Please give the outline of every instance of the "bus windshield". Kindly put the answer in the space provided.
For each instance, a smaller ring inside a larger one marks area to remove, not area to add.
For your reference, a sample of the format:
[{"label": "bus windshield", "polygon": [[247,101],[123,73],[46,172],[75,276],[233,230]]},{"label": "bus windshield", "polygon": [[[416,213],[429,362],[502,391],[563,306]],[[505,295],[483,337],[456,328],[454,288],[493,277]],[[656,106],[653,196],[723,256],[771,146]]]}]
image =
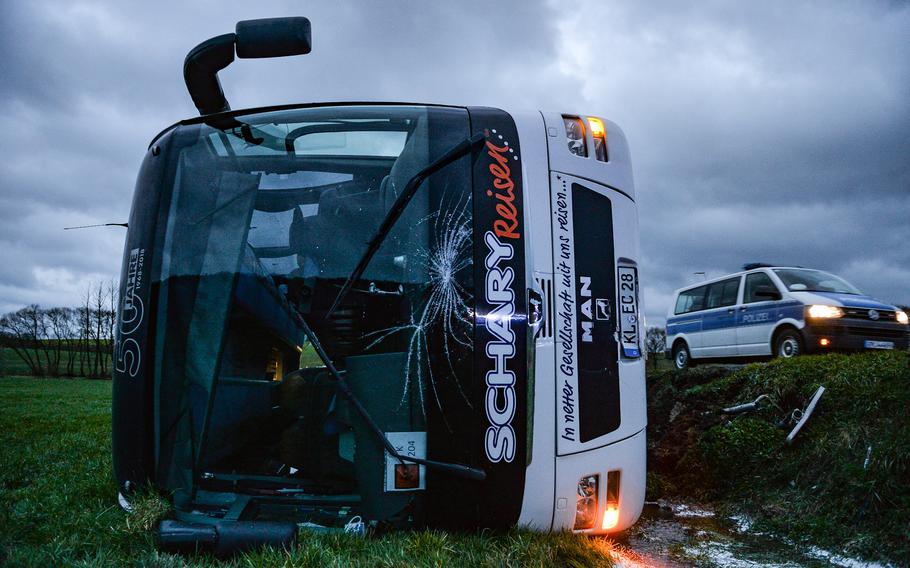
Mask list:
[{"label": "bus windshield", "polygon": [[829,273],[817,270],[789,268],[785,269],[774,269],[775,274],[780,278],[789,291],[813,291],[839,293],[858,295],[862,293],[856,288],[841,278]]},{"label": "bus windshield", "polygon": [[298,109],[242,115],[226,126],[183,125],[167,158],[171,162],[159,214],[160,275],[152,281],[159,289],[156,309],[155,376],[158,424],[161,435],[161,472],[174,488],[190,486],[189,475],[217,481],[219,476],[241,473],[262,480],[281,478],[306,490],[322,493],[356,493],[357,463],[366,451],[359,436],[370,436],[337,390],[303,334],[300,318],[304,318],[355,392],[387,432],[425,432],[427,408],[441,400],[439,390],[456,391],[472,365],[473,301],[473,242],[470,155],[459,159],[425,180],[363,274],[329,318],[329,307],[395,199],[413,175],[471,134],[466,109],[414,106],[340,106]]}]

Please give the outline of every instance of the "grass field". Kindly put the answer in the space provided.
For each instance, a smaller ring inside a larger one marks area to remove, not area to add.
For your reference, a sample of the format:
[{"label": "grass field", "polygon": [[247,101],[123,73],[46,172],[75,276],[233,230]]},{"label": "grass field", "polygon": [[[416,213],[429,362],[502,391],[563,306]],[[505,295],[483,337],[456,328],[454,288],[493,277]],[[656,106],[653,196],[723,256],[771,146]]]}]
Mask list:
[{"label": "grass field", "polygon": [[[21,376],[30,374],[30,369],[24,360],[12,349],[0,347],[0,377],[9,376]],[[110,355],[105,355],[106,370],[111,368],[111,360]],[[37,356],[36,350],[29,350],[32,356]],[[78,362],[76,364],[76,372],[78,373],[79,367]],[[42,362],[44,360],[44,354],[40,354]],[[61,361],[61,365],[65,367],[65,363]]]},{"label": "grass field", "polygon": [[29,369],[25,362],[11,349],[7,348],[0,348],[0,376],[13,375],[24,375],[29,373]]},{"label": "grass field", "polygon": [[588,539],[567,534],[541,535],[519,530],[500,535],[478,534],[459,535],[428,531],[396,534],[370,539],[345,536],[301,534],[300,543],[293,552],[268,551],[246,554],[223,564],[209,557],[184,558],[156,552],[152,529],[159,518],[167,515],[167,506],[154,496],[140,500],[135,515],[124,514],[115,503],[116,489],[111,469],[110,436],[111,381],[45,379],[0,377],[0,566],[141,566],[145,567],[208,566],[497,566],[611,566],[612,543],[604,539]]}]

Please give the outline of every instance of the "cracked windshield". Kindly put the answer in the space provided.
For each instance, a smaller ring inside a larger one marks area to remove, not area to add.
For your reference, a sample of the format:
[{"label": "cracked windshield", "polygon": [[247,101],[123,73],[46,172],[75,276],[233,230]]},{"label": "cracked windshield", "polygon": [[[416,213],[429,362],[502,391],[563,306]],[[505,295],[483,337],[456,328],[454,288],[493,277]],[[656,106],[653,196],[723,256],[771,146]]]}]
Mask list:
[{"label": "cracked windshield", "polygon": [[[200,124],[197,137],[177,151],[173,194],[160,213],[166,223],[160,284],[164,299],[157,308],[162,340],[157,342],[161,430],[175,442],[174,456],[163,456],[162,464],[177,487],[194,464],[204,472],[233,472],[305,478],[310,489],[334,494],[355,490],[354,456],[359,418],[336,388],[303,331],[303,317],[346,380],[387,430],[426,432],[426,415],[447,404],[470,405],[458,379],[470,371],[473,322],[472,219],[470,154],[439,170],[422,183],[360,277],[335,310],[329,310],[389,209],[413,176],[470,134],[466,110],[407,106],[352,106],[292,110],[240,116],[218,129]],[[255,423],[256,416],[274,417]],[[267,412],[277,404],[282,412]]]}]

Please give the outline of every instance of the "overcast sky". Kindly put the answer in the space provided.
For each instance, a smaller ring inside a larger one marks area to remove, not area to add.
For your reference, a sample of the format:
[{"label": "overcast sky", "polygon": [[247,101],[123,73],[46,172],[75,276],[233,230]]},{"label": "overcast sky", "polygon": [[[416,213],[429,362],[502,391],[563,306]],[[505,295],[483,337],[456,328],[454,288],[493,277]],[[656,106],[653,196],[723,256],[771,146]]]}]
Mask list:
[{"label": "overcast sky", "polygon": [[832,270],[879,299],[910,305],[910,5],[899,2],[454,2],[325,2],[247,3],[166,1],[50,2],[3,0],[0,9],[0,313],[29,304],[74,305],[87,285],[119,274],[124,232],[120,227],[63,232],[63,226],[127,220],[136,173],[150,138],[169,124],[196,113],[182,81],[182,58],[197,42],[232,30],[236,20],[301,14],[312,19],[314,48],[310,56],[280,60],[238,61],[220,75],[233,108],[283,103],[347,100],[381,100],[472,104],[595,114],[617,121],[630,139],[641,219],[642,277],[649,322],[662,324],[673,290],[695,280],[697,270],[713,276],[735,271],[745,261],[771,261]]}]

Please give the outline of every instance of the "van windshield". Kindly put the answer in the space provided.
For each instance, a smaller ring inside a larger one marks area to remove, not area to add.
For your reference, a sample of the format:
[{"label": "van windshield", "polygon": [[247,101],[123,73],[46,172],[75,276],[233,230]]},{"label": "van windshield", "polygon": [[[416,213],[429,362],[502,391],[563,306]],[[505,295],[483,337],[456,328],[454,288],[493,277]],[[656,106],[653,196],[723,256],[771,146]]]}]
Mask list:
[{"label": "van windshield", "polygon": [[779,277],[790,291],[810,291],[852,294],[858,295],[862,293],[856,288],[841,278],[829,273],[817,270],[788,268],[786,269],[774,269],[775,274]]}]

